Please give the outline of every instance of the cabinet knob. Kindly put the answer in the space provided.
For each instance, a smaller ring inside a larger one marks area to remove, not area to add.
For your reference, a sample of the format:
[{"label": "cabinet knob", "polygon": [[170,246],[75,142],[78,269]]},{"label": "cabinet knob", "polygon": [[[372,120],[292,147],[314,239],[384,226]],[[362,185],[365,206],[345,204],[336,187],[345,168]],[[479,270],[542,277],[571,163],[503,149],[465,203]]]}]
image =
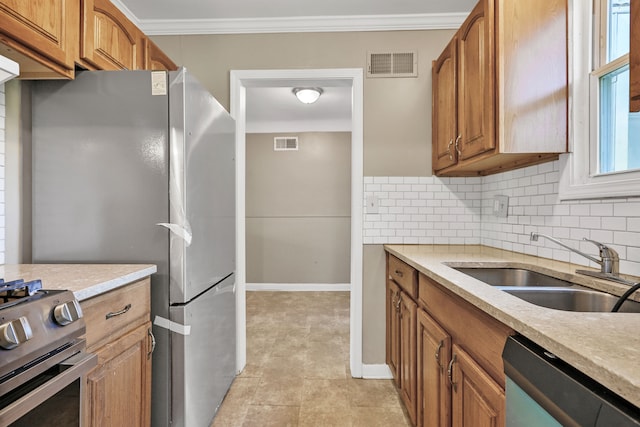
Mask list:
[{"label": "cabinet knob", "polygon": [[402,278],[404,274],[403,273],[401,270],[396,269],[395,272],[395,274]]},{"label": "cabinet knob", "polygon": [[19,318],[0,325],[0,347],[9,350],[14,348],[27,341],[32,338],[33,334],[29,323],[26,317],[21,317]]},{"label": "cabinet knob", "polygon": [[458,157],[461,157],[461,150],[459,144],[459,143],[461,139],[461,134],[459,134],[456,139],[455,142],[455,149],[458,155]]}]

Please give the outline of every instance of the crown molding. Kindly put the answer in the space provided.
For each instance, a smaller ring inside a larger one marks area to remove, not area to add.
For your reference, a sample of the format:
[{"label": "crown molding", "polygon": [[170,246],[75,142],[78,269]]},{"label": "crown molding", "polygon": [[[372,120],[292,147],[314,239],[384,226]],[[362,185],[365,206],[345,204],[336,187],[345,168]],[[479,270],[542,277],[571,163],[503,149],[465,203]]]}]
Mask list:
[{"label": "crown molding", "polygon": [[[202,19],[168,20],[161,19],[145,20],[131,19],[146,35],[183,35],[206,34],[235,34],[268,33],[314,32],[390,31],[407,30],[458,29],[466,17],[467,13],[457,13],[453,14],[426,14],[339,16],[299,17],[272,18],[232,19]],[[113,1],[118,6],[118,0]]]}]

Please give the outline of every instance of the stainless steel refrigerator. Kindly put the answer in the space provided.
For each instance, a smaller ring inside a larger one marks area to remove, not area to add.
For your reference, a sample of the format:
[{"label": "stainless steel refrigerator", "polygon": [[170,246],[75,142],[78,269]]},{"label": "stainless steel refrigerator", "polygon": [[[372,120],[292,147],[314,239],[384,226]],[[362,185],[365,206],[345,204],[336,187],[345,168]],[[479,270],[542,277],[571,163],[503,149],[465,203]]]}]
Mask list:
[{"label": "stainless steel refrigerator", "polygon": [[151,279],[153,333],[157,343],[153,356],[152,395],[152,426],[209,426],[236,373],[235,258],[235,123],[221,105],[184,68],[174,72],[118,71],[79,72],[74,81],[35,81],[32,88],[33,200],[33,261],[39,263],[153,263],[159,267]]}]

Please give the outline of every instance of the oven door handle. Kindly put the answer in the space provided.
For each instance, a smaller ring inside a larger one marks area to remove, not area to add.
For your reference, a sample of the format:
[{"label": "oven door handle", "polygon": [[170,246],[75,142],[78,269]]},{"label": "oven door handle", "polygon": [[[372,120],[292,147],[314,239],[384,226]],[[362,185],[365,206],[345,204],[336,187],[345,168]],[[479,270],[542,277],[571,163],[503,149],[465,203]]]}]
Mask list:
[{"label": "oven door handle", "polygon": [[82,352],[70,357],[59,364],[66,367],[66,369],[50,380],[0,410],[0,425],[6,425],[14,422],[44,402],[76,380],[82,377],[90,370],[97,365],[97,355]]}]

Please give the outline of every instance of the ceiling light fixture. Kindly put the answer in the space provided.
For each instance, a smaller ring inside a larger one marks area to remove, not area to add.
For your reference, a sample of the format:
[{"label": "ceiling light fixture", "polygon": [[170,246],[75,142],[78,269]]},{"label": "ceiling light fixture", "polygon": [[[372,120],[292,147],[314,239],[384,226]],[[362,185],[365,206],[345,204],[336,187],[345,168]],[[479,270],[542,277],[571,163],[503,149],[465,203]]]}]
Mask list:
[{"label": "ceiling light fixture", "polygon": [[323,92],[323,88],[304,88],[296,87],[292,91],[299,101],[306,104],[311,104],[317,101],[320,96]]}]

